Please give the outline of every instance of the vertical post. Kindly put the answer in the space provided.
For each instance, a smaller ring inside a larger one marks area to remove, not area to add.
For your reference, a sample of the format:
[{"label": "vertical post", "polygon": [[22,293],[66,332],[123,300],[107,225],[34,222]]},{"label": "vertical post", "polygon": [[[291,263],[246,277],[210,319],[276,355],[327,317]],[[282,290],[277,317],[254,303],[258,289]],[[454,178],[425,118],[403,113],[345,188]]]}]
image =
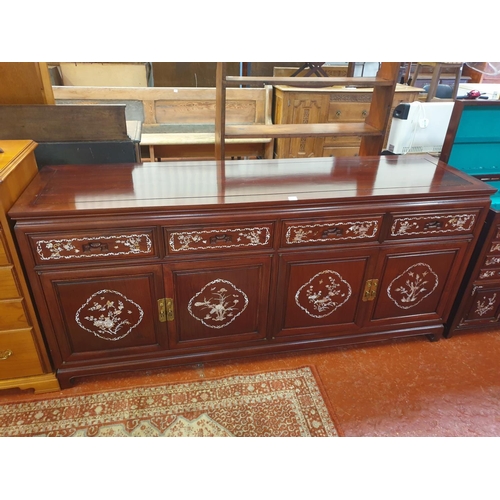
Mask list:
[{"label": "vertical post", "polygon": [[218,61],[216,71],[216,99],[215,122],[215,159],[219,161],[224,161],[225,157],[225,122],[226,94],[225,90],[226,64]]},{"label": "vertical post", "polygon": [[380,131],[380,134],[376,136],[364,136],[361,141],[359,153],[360,156],[376,156],[380,155],[383,147],[388,124],[398,76],[400,68],[400,63],[392,62],[382,62],[379,70],[377,76],[391,81],[391,85],[387,86],[378,86],[373,89],[370,110],[365,122]]}]

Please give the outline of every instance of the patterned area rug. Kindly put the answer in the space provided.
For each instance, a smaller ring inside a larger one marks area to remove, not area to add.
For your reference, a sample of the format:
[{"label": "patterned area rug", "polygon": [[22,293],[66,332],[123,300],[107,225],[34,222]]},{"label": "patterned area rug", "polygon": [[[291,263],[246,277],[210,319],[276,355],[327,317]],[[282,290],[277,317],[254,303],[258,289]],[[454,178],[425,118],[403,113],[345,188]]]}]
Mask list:
[{"label": "patterned area rug", "polygon": [[313,367],[302,368],[249,375],[231,376],[219,379],[109,392],[95,394],[0,405],[0,436],[127,437],[201,437],[205,436],[222,437],[296,437],[301,436],[322,437],[343,435],[334,421],[334,416],[313,373]]}]

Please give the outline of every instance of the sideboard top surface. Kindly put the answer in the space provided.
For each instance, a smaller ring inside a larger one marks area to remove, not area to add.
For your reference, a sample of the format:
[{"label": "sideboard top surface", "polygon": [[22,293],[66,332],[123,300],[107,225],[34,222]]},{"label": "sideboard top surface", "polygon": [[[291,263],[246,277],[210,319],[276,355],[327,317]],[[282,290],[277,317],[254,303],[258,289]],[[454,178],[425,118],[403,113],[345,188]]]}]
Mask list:
[{"label": "sideboard top surface", "polygon": [[8,214],[15,220],[30,217],[100,214],[109,212],[168,211],[217,208],[236,209],[271,207],[285,207],[289,209],[291,204],[302,206],[309,203],[342,204],[381,202],[388,198],[395,199],[441,198],[463,196],[478,196],[487,197],[495,191],[492,187],[463,173],[428,155],[257,160],[241,160],[227,161],[222,164],[215,161],[193,161],[132,164],[82,165],[44,166]]}]

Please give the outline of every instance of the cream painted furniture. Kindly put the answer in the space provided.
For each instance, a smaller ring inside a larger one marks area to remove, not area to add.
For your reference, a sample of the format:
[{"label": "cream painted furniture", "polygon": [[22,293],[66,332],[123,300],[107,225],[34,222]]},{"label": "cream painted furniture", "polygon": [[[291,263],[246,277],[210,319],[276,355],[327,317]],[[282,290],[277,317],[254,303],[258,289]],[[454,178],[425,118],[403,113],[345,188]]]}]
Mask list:
[{"label": "cream painted furniture", "polygon": [[21,140],[17,141],[0,141],[0,186],[0,389],[17,388],[34,390],[39,393],[59,390],[59,384],[52,370],[28,288],[14,242],[11,226],[6,214],[38,171],[34,153],[36,145],[33,141]]}]

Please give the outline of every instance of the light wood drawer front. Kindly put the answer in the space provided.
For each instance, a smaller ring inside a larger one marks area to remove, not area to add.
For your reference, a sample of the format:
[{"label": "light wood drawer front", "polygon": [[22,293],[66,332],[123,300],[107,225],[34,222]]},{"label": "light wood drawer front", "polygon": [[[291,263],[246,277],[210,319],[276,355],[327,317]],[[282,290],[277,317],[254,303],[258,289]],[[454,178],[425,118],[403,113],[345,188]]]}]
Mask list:
[{"label": "light wood drawer front", "polygon": [[324,137],[324,147],[341,147],[350,146],[359,148],[361,141],[361,136],[342,136],[336,137],[334,136]]},{"label": "light wood drawer front", "polygon": [[465,211],[455,213],[451,212],[416,215],[392,215],[392,220],[388,239],[417,238],[431,237],[436,235],[449,236],[472,234],[475,228],[479,211]]},{"label": "light wood drawer front", "polygon": [[230,251],[267,249],[272,247],[273,233],[273,223],[263,224],[242,223],[235,225],[214,226],[210,228],[204,229],[182,230],[178,231],[167,228],[164,229],[165,239],[169,254],[179,254],[220,251],[221,249]]},{"label": "light wood drawer front", "polygon": [[31,243],[34,249],[34,254],[38,264],[48,264],[81,261],[108,260],[114,260],[136,258],[142,258],[156,255],[156,247],[154,241],[152,228],[123,231],[119,229],[110,231],[93,232],[89,231],[85,232],[60,235],[58,234],[30,236]]},{"label": "light wood drawer front", "polygon": [[17,298],[22,295],[18,289],[14,275],[14,270],[12,266],[6,266],[4,267],[0,267],[0,299],[6,299]]},{"label": "light wood drawer front", "polygon": [[3,231],[0,228],[0,265],[6,265],[10,263],[7,253],[6,248],[6,243],[5,243]]},{"label": "light wood drawer front", "polygon": [[339,122],[361,122],[365,120],[370,108],[370,102],[363,102],[359,103],[355,102],[330,102],[328,120],[328,122],[334,123]]},{"label": "light wood drawer front", "polygon": [[0,333],[0,379],[4,379],[37,375],[42,374],[43,371],[32,336],[30,328],[21,330],[13,330]]},{"label": "light wood drawer front", "polygon": [[23,305],[23,299],[19,298],[20,299],[4,300],[0,301],[0,331],[14,329],[27,328],[31,326],[28,321],[26,315]]},{"label": "light wood drawer front", "polygon": [[376,239],[378,237],[382,223],[382,215],[379,216],[355,217],[349,219],[345,218],[335,218],[327,220],[322,220],[315,223],[303,223],[295,221],[285,221],[283,224],[283,239],[281,243],[283,247],[323,244],[330,244],[339,242],[368,241]]},{"label": "light wood drawer front", "polygon": [[323,147],[323,157],[351,157],[359,155],[359,147],[353,147],[350,146],[346,147]]}]

